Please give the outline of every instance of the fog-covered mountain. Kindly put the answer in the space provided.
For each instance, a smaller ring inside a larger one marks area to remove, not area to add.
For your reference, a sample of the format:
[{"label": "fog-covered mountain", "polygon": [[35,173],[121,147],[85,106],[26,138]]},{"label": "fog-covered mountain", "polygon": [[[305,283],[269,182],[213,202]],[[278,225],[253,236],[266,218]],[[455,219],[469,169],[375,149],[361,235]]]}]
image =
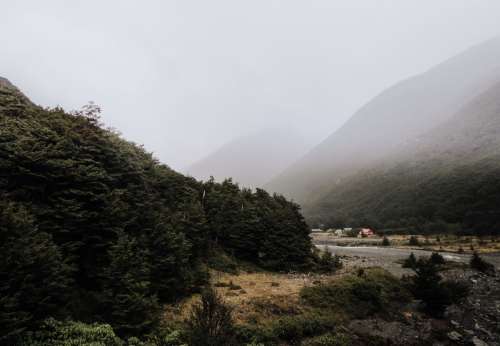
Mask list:
[{"label": "fog-covered mountain", "polygon": [[299,201],[304,205],[311,204],[335,186],[340,186],[345,178],[389,155],[449,119],[461,108],[497,81],[500,75],[500,37],[474,47],[442,63],[422,74],[400,82],[386,90],[365,105],[342,127],[266,185],[268,189],[282,193]]},{"label": "fog-covered mountain", "polygon": [[342,183],[334,186],[318,200],[307,207],[308,216],[312,222],[369,224],[380,227],[427,227],[429,231],[444,231],[452,225],[459,228],[472,229],[476,232],[500,231],[500,81],[465,105],[449,119],[434,129],[403,147],[396,153],[386,158],[377,165],[345,179]]},{"label": "fog-covered mountain", "polygon": [[198,179],[206,180],[213,176],[218,182],[228,178],[246,187],[261,187],[307,151],[307,145],[303,138],[292,130],[283,130],[272,129],[233,139],[205,158],[186,169],[186,173]]}]

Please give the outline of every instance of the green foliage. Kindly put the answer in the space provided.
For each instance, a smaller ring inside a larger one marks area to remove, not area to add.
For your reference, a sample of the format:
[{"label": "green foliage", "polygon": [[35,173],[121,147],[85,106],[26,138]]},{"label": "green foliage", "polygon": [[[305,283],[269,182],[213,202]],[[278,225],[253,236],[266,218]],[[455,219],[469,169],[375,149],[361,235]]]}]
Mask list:
[{"label": "green foliage", "polygon": [[145,333],[156,325],[158,316],[159,307],[156,296],[152,290],[151,277],[151,266],[149,262],[143,260],[151,255],[146,249],[141,248],[138,241],[125,235],[121,235],[116,244],[112,246],[110,250],[111,262],[107,269],[106,274],[107,279],[104,293],[106,306],[106,314],[107,320],[113,321],[116,330],[122,335],[140,335]]},{"label": "green foliage", "polygon": [[[428,149],[432,152],[419,156],[409,155],[413,158],[398,163],[384,162],[368,170],[360,171],[343,179],[341,184],[336,185],[320,196],[313,196],[312,202],[304,206],[304,212],[309,223],[326,223],[340,216],[351,227],[361,227],[368,222],[378,229],[390,229],[399,228],[422,234],[442,234],[466,231],[477,234],[500,234],[500,169],[498,131],[499,125],[497,112],[491,115],[493,123],[490,132],[484,132],[484,125],[467,131],[468,138],[463,141],[457,140],[457,133],[453,133],[453,142],[441,137],[446,142]],[[445,150],[434,156],[433,149],[446,148],[450,142],[462,144],[454,148],[469,148],[469,152],[457,150]],[[465,132],[466,127],[462,125],[459,130]],[[477,130],[477,136],[470,135]],[[471,144],[477,140],[480,144]]]},{"label": "green foliage", "polygon": [[234,274],[238,274],[238,263],[233,257],[229,256],[222,251],[215,251],[209,258],[207,263],[210,268],[218,271],[223,272]]},{"label": "green foliage", "polygon": [[465,297],[468,293],[468,288],[464,283],[460,282],[443,281],[440,273],[440,267],[429,259],[420,258],[413,269],[416,275],[412,279],[411,286],[411,290],[416,298],[422,300],[425,309],[430,315],[441,318],[447,306]]},{"label": "green foliage", "polygon": [[255,192],[245,189],[241,190],[229,179],[217,185],[212,179],[203,184],[203,205],[210,229],[211,242],[216,246],[222,247],[231,255],[241,260],[256,261],[260,265],[269,269],[280,270],[303,270],[311,268],[313,260],[311,251],[312,245],[309,235],[310,230],[300,213],[299,206],[278,195],[271,196],[263,190],[259,189]]},{"label": "green foliage", "polygon": [[58,346],[121,346],[125,344],[118,338],[110,325],[102,324],[86,324],[79,322],[62,322],[52,319],[47,319],[41,326],[39,331],[30,335],[19,341],[18,346],[46,346],[44,345]]},{"label": "green foliage", "polygon": [[312,338],[302,343],[302,346],[348,346],[352,344],[350,339],[347,335],[343,334],[337,334],[330,333]]},{"label": "green foliage", "polygon": [[398,279],[382,269],[378,268],[365,269],[363,275],[349,275],[338,279],[333,282],[310,287],[304,287],[300,293],[301,298],[307,304],[315,308],[324,309],[345,313],[349,316],[357,318],[362,318],[384,311],[390,310],[393,303],[409,301],[409,294]]},{"label": "green foliage", "polygon": [[343,265],[341,261],[339,256],[335,255],[334,257],[330,251],[326,250],[321,253],[318,259],[317,267],[317,271],[327,273],[335,272],[336,270],[341,269]]},{"label": "green foliage", "polygon": [[417,261],[416,257],[412,251],[407,259],[404,260],[402,267],[405,268],[410,268],[412,269],[416,267]]},{"label": "green foliage", "polygon": [[52,240],[51,236],[44,232],[38,232],[33,222],[33,218],[25,208],[14,203],[9,203],[0,199],[0,344],[16,337],[30,325],[37,325],[47,316],[62,316],[66,311],[67,300],[69,295],[68,288],[71,284],[71,272],[63,260],[59,250]]},{"label": "green foliage", "polygon": [[481,258],[477,252],[474,252],[470,260],[470,267],[476,270],[489,275],[494,275],[495,273],[495,269],[494,265],[486,261],[482,258]]},{"label": "green foliage", "polygon": [[278,339],[289,342],[293,344],[296,344],[303,339],[309,337],[319,335],[332,330],[337,326],[337,320],[330,315],[327,315],[319,313],[308,313],[308,314],[293,316],[282,317],[273,323],[270,328],[271,334]]},{"label": "green foliage", "polygon": [[212,288],[205,288],[201,295],[201,302],[195,305],[192,309],[190,319],[187,321],[190,345],[195,346],[203,346],[207,345],[214,346],[222,346],[229,345],[233,342],[235,335],[232,313],[232,308],[225,303],[220,295]]},{"label": "green foliage", "polygon": [[120,336],[127,337],[144,333],[154,327],[160,316],[160,306],[197,290],[208,280],[204,265],[215,252],[229,253],[233,257],[273,269],[298,270],[310,268],[312,264],[309,230],[296,205],[279,196],[271,196],[264,191],[242,190],[230,181],[219,184],[212,181],[201,183],[177,173],[159,162],[141,147],[129,142],[101,125],[99,107],[92,103],[71,115],[60,109],[43,109],[34,105],[16,90],[0,88],[0,215],[1,256],[0,261],[0,335],[12,337],[24,331],[37,329],[40,321],[50,317],[88,321],[104,321],[112,325]]},{"label": "green foliage", "polygon": [[390,246],[390,242],[388,238],[384,236],[382,242],[382,246]]},{"label": "green foliage", "polygon": [[437,252],[433,252],[430,257],[429,260],[436,265],[444,265],[446,262],[443,256]]}]

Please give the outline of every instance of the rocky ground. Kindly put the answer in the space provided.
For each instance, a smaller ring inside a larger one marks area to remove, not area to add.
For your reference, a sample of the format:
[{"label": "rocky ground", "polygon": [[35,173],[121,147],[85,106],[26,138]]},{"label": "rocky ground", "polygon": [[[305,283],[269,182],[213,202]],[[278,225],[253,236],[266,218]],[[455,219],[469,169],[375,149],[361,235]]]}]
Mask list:
[{"label": "rocky ground", "polygon": [[500,345],[500,276],[492,277],[470,271],[461,271],[447,274],[469,281],[471,285],[471,294],[462,304],[450,306],[447,310],[444,319],[432,319],[418,311],[418,302],[412,303],[404,309],[401,320],[391,321],[376,318],[352,321],[348,327],[350,333],[362,337],[376,338],[388,345],[463,345],[486,346]]},{"label": "rocky ground", "polygon": [[[453,305],[448,308],[444,319],[433,319],[418,311],[418,302],[414,302],[404,308],[402,316],[399,320],[388,321],[378,318],[355,320],[348,325],[349,333],[361,337],[376,338],[389,345],[473,345],[478,346],[491,345],[500,345],[500,269],[500,254],[496,253],[483,254],[483,258],[494,264],[497,270],[497,276],[490,276],[471,270],[468,265],[470,255],[443,252],[442,254],[453,269],[444,272],[443,276],[468,282],[471,288],[470,296],[459,304]],[[320,250],[326,249],[340,256],[344,265],[343,271],[347,272],[360,268],[379,266],[398,276],[409,275],[412,271],[401,267],[402,260],[413,251],[417,257],[428,256],[432,253],[426,250],[359,246],[329,246],[319,245]]]}]

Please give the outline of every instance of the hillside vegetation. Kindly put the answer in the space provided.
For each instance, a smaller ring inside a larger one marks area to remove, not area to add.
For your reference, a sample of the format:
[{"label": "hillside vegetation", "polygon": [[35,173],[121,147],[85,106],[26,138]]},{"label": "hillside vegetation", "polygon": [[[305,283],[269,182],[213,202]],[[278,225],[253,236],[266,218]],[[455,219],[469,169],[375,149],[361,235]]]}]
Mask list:
[{"label": "hillside vegetation", "polygon": [[334,186],[317,201],[309,206],[306,211],[311,220],[336,224],[366,224],[381,228],[390,228],[407,227],[425,232],[472,231],[479,234],[500,232],[500,82],[475,98],[447,121],[372,167],[350,177],[339,184]]},{"label": "hillside vegetation", "polygon": [[[272,270],[306,270],[314,264],[308,228],[296,205],[279,196],[272,196],[263,191],[242,190],[229,180],[219,184],[212,181],[200,182],[177,173],[159,162],[143,148],[121,138],[118,134],[103,127],[99,120],[99,108],[91,104],[70,115],[61,109],[44,109],[33,104],[9,83],[2,78],[0,88],[0,254],[0,343],[13,343],[21,334],[58,324],[46,321],[48,317],[86,322],[109,323],[120,336],[142,335],[154,329],[161,317],[161,305],[196,291],[208,278],[206,264],[218,253],[224,253]],[[80,325],[67,326],[69,332]]]},{"label": "hillside vegetation", "polygon": [[[306,206],[312,205],[330,191],[338,186],[342,187],[349,178],[360,171],[373,168],[376,164],[399,151],[401,147],[413,142],[423,135],[450,119],[466,104],[500,80],[500,38],[496,38],[471,48],[421,74],[402,81],[385,90],[357,111],[345,124],[307,154],[266,185],[269,190],[280,192]],[[379,199],[377,195],[371,195],[371,199]]]}]

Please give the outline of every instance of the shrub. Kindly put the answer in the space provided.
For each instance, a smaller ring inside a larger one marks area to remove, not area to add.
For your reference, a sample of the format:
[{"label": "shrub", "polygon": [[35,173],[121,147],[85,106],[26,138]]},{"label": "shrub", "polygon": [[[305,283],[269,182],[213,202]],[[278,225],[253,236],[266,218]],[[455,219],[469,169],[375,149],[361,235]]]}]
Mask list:
[{"label": "shrub", "polygon": [[196,304],[192,309],[190,319],[187,321],[190,345],[197,346],[211,345],[212,346],[222,346],[231,344],[234,337],[234,325],[232,315],[232,308],[225,303],[222,298],[213,288],[210,287],[203,290],[200,303]]},{"label": "shrub", "polygon": [[414,269],[416,274],[412,279],[411,289],[415,297],[422,300],[425,310],[431,315],[437,317],[442,317],[446,307],[451,304],[458,301],[466,296],[469,292],[469,288],[466,283],[459,281],[442,281],[442,277],[439,274],[440,268],[429,259],[420,258],[417,263]]},{"label": "shrub", "polygon": [[304,346],[347,346],[351,345],[350,339],[347,335],[343,334],[335,334],[330,333],[312,338],[301,344]]},{"label": "shrub", "polygon": [[445,264],[445,260],[443,256],[437,252],[433,252],[431,255],[429,260],[433,263],[437,265],[441,265]]},{"label": "shrub", "polygon": [[273,335],[271,329],[256,325],[257,324],[246,324],[242,325],[235,325],[235,344],[238,345],[255,346],[274,345],[279,343],[279,339]]},{"label": "shrub", "polygon": [[494,265],[486,261],[482,258],[481,258],[477,252],[474,252],[471,258],[470,262],[470,266],[471,268],[486,274],[491,275],[495,273],[495,269]]},{"label": "shrub", "polygon": [[335,256],[330,252],[326,250],[325,250],[319,258],[318,263],[318,271],[327,273],[332,272],[334,272],[339,269],[342,268],[343,265],[341,261],[339,256],[335,255]]},{"label": "shrub", "polygon": [[316,308],[342,312],[356,318],[362,318],[390,308],[396,302],[408,301],[409,295],[407,291],[402,285],[400,280],[393,276],[385,270],[378,268],[364,269],[364,276],[349,275],[330,283],[309,287],[305,287],[301,290],[300,295],[304,302],[309,305]]},{"label": "shrub", "polygon": [[413,252],[412,252],[407,259],[404,260],[402,267],[405,268],[415,268],[417,261],[416,257]]},{"label": "shrub", "polygon": [[419,246],[420,244],[420,243],[417,236],[412,235],[409,240],[409,245],[412,246]]},{"label": "shrub", "polygon": [[388,238],[384,236],[383,240],[382,241],[382,246],[390,246],[390,242]]},{"label": "shrub", "polygon": [[281,340],[295,343],[307,337],[316,336],[332,330],[337,325],[337,321],[330,315],[326,315],[318,313],[311,313],[297,316],[289,316],[278,319],[271,327],[271,334]]},{"label": "shrub", "polygon": [[232,274],[238,274],[238,264],[235,259],[231,257],[219,250],[220,251],[214,251],[208,259],[208,266],[212,269],[223,272],[226,272]]},{"label": "shrub", "polygon": [[40,330],[25,338],[18,344],[22,346],[42,346],[46,345],[57,346],[71,346],[75,345],[88,346],[120,346],[124,344],[115,334],[110,325],[104,324],[87,324],[80,322],[62,322],[52,319],[47,319],[41,326]]}]

